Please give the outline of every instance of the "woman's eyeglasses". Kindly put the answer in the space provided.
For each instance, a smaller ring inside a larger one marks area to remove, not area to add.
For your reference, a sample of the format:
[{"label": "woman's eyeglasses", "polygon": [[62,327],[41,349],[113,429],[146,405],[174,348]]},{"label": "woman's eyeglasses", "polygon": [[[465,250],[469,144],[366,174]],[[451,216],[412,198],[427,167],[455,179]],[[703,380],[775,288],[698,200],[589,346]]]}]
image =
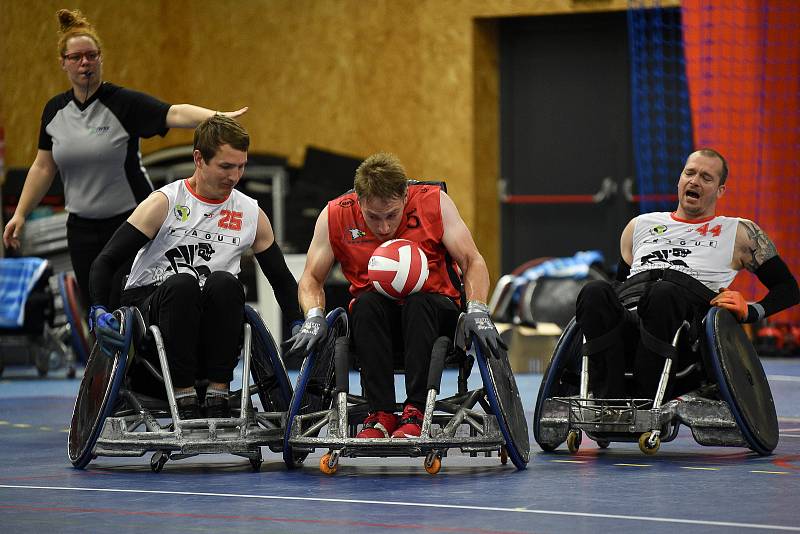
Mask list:
[{"label": "woman's eyeglasses", "polygon": [[78,63],[84,58],[90,62],[96,62],[102,53],[98,50],[95,51],[79,52],[67,54],[62,55],[64,59],[71,63]]}]

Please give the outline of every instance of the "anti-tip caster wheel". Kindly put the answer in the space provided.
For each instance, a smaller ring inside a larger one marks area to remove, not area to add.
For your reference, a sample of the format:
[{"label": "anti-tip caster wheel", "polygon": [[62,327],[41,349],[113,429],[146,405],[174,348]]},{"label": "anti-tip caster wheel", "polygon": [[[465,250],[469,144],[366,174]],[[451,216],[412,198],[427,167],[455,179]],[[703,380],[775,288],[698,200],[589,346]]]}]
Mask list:
[{"label": "anti-tip caster wheel", "polygon": [[260,472],[263,461],[263,460],[260,454],[257,457],[249,459],[251,467],[253,472]]},{"label": "anti-tip caster wheel", "polygon": [[160,473],[169,458],[167,454],[163,452],[157,452],[152,455],[150,462],[150,466],[153,473]]},{"label": "anti-tip caster wheel", "polygon": [[567,444],[569,452],[574,454],[579,450],[582,439],[582,434],[580,430],[571,430],[567,437]]},{"label": "anti-tip caster wheel", "polygon": [[610,441],[600,439],[602,440],[597,440],[596,442],[599,448],[604,449],[608,448],[610,444]]},{"label": "anti-tip caster wheel", "polygon": [[639,447],[642,452],[647,455],[654,455],[659,450],[661,441],[659,436],[652,436],[652,432],[648,431],[641,434],[641,435],[638,441]]},{"label": "anti-tip caster wheel", "polygon": [[320,470],[327,475],[331,475],[335,474],[338,469],[338,455],[334,455],[329,452],[321,457],[319,464]]},{"label": "anti-tip caster wheel", "polygon": [[441,458],[438,454],[434,453],[429,453],[426,457],[424,464],[425,469],[429,474],[434,475],[440,471],[441,467]]}]

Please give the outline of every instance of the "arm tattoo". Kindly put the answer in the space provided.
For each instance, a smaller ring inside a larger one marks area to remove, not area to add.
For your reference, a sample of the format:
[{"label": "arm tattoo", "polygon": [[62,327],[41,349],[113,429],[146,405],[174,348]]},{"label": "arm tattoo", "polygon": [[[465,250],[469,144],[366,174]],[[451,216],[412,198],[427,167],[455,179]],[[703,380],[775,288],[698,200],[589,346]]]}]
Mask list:
[{"label": "arm tattoo", "polygon": [[747,234],[747,240],[742,246],[747,252],[746,256],[743,261],[745,268],[753,273],[766,261],[777,255],[776,247],[769,237],[756,224],[751,221],[743,221],[741,222]]}]

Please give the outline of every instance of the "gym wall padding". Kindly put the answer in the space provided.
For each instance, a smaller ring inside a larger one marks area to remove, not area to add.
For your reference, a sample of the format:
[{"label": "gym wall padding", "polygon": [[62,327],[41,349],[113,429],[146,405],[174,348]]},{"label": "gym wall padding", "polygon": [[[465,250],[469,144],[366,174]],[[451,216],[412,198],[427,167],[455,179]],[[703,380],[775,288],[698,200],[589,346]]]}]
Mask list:
[{"label": "gym wall padding", "polygon": [[[492,18],[626,9],[628,0],[484,0],[480,1],[358,0],[144,0],[126,3],[113,0],[0,1],[0,51],[4,60],[0,98],[0,115],[6,130],[7,166],[29,166],[35,155],[41,111],[47,99],[69,87],[57,60],[55,11],[62,7],[80,8],[95,25],[104,41],[104,78],[110,81],[152,94],[172,103],[194,103],[215,109],[234,109],[247,104],[251,111],[241,120],[251,133],[254,151],[288,155],[291,165],[301,165],[306,145],[311,145],[346,154],[368,154],[380,150],[396,152],[414,178],[447,179],[451,194],[472,231],[495,279],[499,273],[499,213],[496,184],[499,178],[496,34],[492,29]],[[146,140],[142,147],[145,154],[162,147],[191,142],[191,131],[175,130],[164,139]]]}]

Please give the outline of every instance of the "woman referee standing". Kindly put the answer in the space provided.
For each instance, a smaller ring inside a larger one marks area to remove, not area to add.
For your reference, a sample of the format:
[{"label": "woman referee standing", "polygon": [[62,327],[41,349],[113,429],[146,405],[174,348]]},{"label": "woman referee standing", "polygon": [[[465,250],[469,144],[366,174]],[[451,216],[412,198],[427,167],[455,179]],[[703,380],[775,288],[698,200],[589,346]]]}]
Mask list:
[{"label": "woman referee standing", "polygon": [[[135,207],[154,190],[142,166],[140,154],[140,139],[166,134],[169,128],[193,128],[216,111],[189,104],[170,105],[146,94],[102,81],[103,58],[101,42],[94,28],[79,11],[61,10],[56,13],[60,26],[58,46],[61,68],[66,72],[71,89],[52,98],[46,105],[42,115],[37,155],[28,173],[15,213],[6,226],[3,237],[6,247],[17,248],[26,217],[39,203],[50,187],[57,171],[63,180],[66,209],[68,213],[67,238],[72,264],[84,301],[88,302],[89,267],[121,223],[125,221]],[[119,271],[113,287],[121,289],[121,278],[131,266],[126,264]],[[236,111],[221,113],[235,118],[247,111],[246,107]]]}]

